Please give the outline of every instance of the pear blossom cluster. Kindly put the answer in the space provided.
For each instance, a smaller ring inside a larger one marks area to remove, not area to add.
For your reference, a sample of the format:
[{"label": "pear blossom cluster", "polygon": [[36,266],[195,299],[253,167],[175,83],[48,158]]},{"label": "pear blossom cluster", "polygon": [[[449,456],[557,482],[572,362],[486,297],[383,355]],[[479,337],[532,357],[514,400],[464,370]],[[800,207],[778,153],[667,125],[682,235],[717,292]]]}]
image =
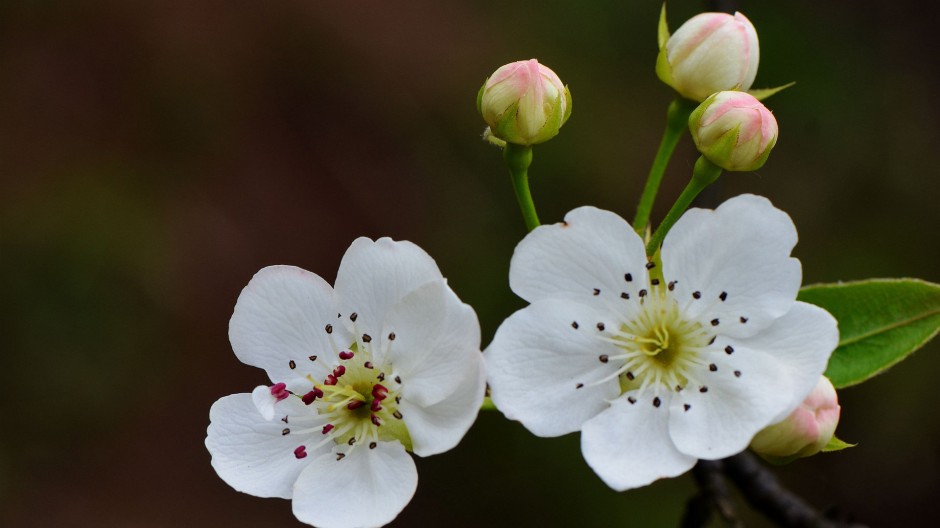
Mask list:
[{"label": "pear blossom cluster", "polygon": [[[817,453],[832,439],[839,413],[834,389],[822,375],[840,338],[835,318],[821,308],[795,300],[802,281],[801,263],[790,255],[798,240],[792,219],[765,198],[747,194],[729,199],[714,210],[681,207],[658,238],[645,239],[620,215],[590,206],[575,207],[561,222],[535,227],[515,248],[509,270],[510,289],[529,304],[504,320],[483,352],[476,312],[458,298],[431,257],[411,241],[356,239],[343,257],[333,286],[314,273],[289,265],[260,269],[239,295],[228,329],[233,351],[241,362],[264,370],[269,382],[243,393],[223,397],[212,405],[206,443],[216,473],[235,490],[257,496],[289,499],[299,521],[323,528],[374,527],[392,522],[417,490],[418,475],[412,454],[425,458],[455,448],[474,422],[488,392],[496,408],[537,436],[551,437],[580,432],[582,456],[599,477],[614,490],[627,490],[687,472],[697,461],[727,458],[750,447],[770,459],[788,459]],[[657,74],[681,96],[702,104],[688,115],[693,141],[708,161],[723,170],[746,171],[762,167],[777,139],[777,121],[749,90],[756,76],[759,52],[756,30],[742,14],[705,13],[692,18],[670,36],[662,19]],[[519,146],[531,162],[531,146],[553,138],[571,114],[571,93],[552,70],[534,59],[510,63],[496,70],[481,87],[476,103],[494,142]]]}]

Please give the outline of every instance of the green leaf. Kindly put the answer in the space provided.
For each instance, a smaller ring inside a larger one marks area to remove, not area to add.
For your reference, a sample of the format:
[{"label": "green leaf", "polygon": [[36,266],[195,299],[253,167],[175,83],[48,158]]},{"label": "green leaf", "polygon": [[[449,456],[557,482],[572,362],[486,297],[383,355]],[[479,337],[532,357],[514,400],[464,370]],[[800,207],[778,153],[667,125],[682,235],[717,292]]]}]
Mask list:
[{"label": "green leaf", "polygon": [[825,374],[837,389],[860,383],[882,372],[905,358],[933,338],[940,330],[940,285],[916,279],[872,279],[855,282],[806,286],[800,292],[797,299],[825,308],[839,321],[840,341],[830,360]]},{"label": "green leaf", "polygon": [[840,451],[849,448],[854,447],[858,444],[850,444],[841,440],[835,436],[833,436],[826,445],[822,448],[822,452],[831,452]]},{"label": "green leaf", "polygon": [[658,46],[661,50],[665,45],[666,41],[669,39],[670,35],[670,30],[669,32],[666,16],[666,5],[664,1],[661,11],[660,18],[659,20],[657,36],[658,40]]},{"label": "green leaf", "polygon": [[747,93],[748,93],[757,99],[761,101],[783,90],[793,86],[797,83],[795,81],[783,85],[771,88],[755,89],[748,90]]}]

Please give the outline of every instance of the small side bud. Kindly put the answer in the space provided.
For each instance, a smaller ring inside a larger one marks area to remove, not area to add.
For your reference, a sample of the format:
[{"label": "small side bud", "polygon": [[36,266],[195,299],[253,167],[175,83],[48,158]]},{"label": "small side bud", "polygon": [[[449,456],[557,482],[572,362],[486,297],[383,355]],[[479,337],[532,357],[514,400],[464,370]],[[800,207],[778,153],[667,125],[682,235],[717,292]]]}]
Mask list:
[{"label": "small side bud", "polygon": [[488,125],[492,136],[509,143],[526,146],[544,142],[555,136],[570,116],[571,108],[571,96],[568,89],[554,72],[534,59],[518,61],[500,67],[485,82],[478,95],[476,107]]},{"label": "small side bud", "polygon": [[825,449],[833,438],[840,416],[840,409],[836,392],[832,384],[826,377],[822,376],[816,386],[800,406],[785,419],[760,431],[751,442],[751,448],[760,455],[771,462],[787,462],[796,458],[811,456]]},{"label": "small side bud", "polygon": [[690,116],[689,125],[692,137],[699,151],[711,162],[727,171],[754,171],[763,166],[777,140],[778,134],[777,122],[771,112],[758,100],[745,92],[725,91],[714,94],[706,99]]},{"label": "small side bud", "polygon": [[[728,90],[748,91],[755,79],[759,62],[759,43],[755,28],[743,14],[703,13],[690,19],[685,23],[661,45],[656,67],[657,74],[661,80],[673,88],[683,97],[700,102],[713,93]],[[665,22],[661,19],[661,36]]]}]

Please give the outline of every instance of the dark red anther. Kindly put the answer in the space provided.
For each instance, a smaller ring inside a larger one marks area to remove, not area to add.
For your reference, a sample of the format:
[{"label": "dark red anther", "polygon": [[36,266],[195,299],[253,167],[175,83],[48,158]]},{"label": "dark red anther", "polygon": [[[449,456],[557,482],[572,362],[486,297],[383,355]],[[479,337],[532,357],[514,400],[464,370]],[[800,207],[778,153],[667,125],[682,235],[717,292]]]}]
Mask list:
[{"label": "dark red anther", "polygon": [[333,430],[335,425],[327,423],[322,429],[322,434],[327,434],[332,430]]},{"label": "dark red anther", "polygon": [[370,361],[366,361],[364,364],[365,368],[372,369],[373,367],[373,363]]},{"label": "dark red anther", "polygon": [[371,404],[370,408],[373,412],[377,412],[381,410],[382,409],[381,400],[379,399],[374,399]]},{"label": "dark red anther", "polygon": [[365,405],[365,402],[360,400],[354,400],[347,404],[347,409],[348,409],[352,410],[357,409]]},{"label": "dark red anther", "polygon": [[286,383],[278,383],[270,387],[271,394],[279,401],[288,398],[289,393],[286,389]]},{"label": "dark red anther", "polygon": [[[305,405],[309,405],[313,403],[317,397],[316,390],[313,390],[302,396],[302,400]],[[321,394],[322,396],[322,391]]]},{"label": "dark red anther", "polygon": [[337,384],[337,380],[335,376],[331,374],[327,376],[327,378],[323,381],[324,385],[332,386]]},{"label": "dark red anther", "polygon": [[339,358],[342,360],[348,360],[353,358],[355,354],[351,351],[343,351],[339,353]]},{"label": "dark red anther", "polygon": [[337,378],[341,377],[344,373],[345,374],[346,370],[345,366],[341,365],[340,365],[333,369],[333,376]]},{"label": "dark red anther", "polygon": [[316,387],[314,387],[312,391],[317,398],[321,398],[325,395],[324,394],[322,390]]},{"label": "dark red anther", "polygon": [[294,450],[294,454],[297,459],[302,459],[306,457],[307,455],[305,448],[305,446],[301,445]]},{"label": "dark red anther", "polygon": [[383,425],[381,420],[377,415],[373,414],[371,416],[371,421],[375,426],[379,426]]},{"label": "dark red anther", "polygon": [[380,384],[375,384],[372,389],[371,393],[373,397],[377,400],[383,400],[387,397],[388,393],[388,389]]}]

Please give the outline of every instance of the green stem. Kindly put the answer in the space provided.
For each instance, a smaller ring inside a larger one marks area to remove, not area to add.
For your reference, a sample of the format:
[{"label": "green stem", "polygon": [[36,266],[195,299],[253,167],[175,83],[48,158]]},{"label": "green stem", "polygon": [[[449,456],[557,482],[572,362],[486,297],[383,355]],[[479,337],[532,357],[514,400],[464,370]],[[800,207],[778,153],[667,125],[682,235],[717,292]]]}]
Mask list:
[{"label": "green stem", "polygon": [[532,147],[507,143],[504,149],[504,159],[510,171],[514,190],[524,219],[529,232],[540,225],[529,187],[527,171],[532,161]]},{"label": "green stem", "polygon": [[667,112],[667,124],[637,208],[633,224],[636,231],[642,238],[647,227],[654,202],[666,168],[679,140],[688,127],[688,120],[691,113],[696,107],[695,102],[679,97],[670,103]]},{"label": "green stem", "polygon": [[657,250],[668,232],[685,211],[697,195],[720,176],[722,169],[702,156],[695,162],[692,178],[653,235],[647,246],[647,255],[653,255]]}]

